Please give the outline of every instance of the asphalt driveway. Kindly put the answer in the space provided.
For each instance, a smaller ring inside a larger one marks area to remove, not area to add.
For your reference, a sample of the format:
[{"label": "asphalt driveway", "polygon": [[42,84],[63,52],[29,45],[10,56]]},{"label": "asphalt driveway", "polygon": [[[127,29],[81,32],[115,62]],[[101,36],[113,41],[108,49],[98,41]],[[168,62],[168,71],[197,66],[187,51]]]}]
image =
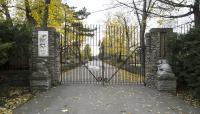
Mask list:
[{"label": "asphalt driveway", "polygon": [[60,86],[49,91],[40,94],[24,105],[14,110],[14,114],[200,114],[200,109],[194,108],[183,101],[179,98],[167,93],[163,92],[159,92],[155,90],[147,88],[142,85],[122,86],[117,86],[119,85],[111,86],[93,85],[78,85]]}]

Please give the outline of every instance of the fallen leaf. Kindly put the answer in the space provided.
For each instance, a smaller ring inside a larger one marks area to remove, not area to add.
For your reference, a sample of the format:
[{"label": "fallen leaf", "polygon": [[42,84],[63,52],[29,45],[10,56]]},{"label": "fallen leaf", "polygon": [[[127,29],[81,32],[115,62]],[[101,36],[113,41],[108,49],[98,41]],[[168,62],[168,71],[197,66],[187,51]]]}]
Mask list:
[{"label": "fallen leaf", "polygon": [[73,100],[80,100],[80,97],[73,97]]},{"label": "fallen leaf", "polygon": [[66,109],[63,109],[60,111],[64,112],[68,112],[70,110]]}]

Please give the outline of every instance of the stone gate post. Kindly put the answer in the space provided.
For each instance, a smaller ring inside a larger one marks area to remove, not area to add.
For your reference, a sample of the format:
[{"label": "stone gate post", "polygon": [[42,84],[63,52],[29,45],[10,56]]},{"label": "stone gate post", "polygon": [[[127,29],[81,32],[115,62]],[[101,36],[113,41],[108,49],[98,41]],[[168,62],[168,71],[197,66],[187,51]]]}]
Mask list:
[{"label": "stone gate post", "polygon": [[44,90],[49,89],[52,85],[53,84],[59,84],[61,80],[60,60],[59,43],[60,39],[60,35],[56,31],[54,28],[37,28],[33,31],[32,36],[33,34],[32,43],[32,74],[30,77],[30,85],[32,89],[37,89]]},{"label": "stone gate post", "polygon": [[[158,61],[161,59],[167,59],[167,53],[168,47],[167,49],[169,35],[174,32],[172,28],[152,28],[149,33],[147,33],[145,37],[146,45],[146,49],[145,66],[145,80],[146,86],[153,88],[159,88],[161,87],[157,87],[158,81],[157,75],[158,67]],[[165,85],[167,86],[169,85]],[[167,88],[169,87],[165,87]]]}]

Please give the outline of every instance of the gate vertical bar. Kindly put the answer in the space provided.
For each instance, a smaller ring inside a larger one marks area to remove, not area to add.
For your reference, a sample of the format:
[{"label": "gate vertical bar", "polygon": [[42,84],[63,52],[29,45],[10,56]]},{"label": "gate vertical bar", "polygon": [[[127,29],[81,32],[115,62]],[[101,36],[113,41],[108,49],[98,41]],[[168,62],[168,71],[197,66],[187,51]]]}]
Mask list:
[{"label": "gate vertical bar", "polygon": [[[64,30],[64,54],[63,55],[65,56],[61,58],[63,59],[64,57],[65,62],[64,60],[64,65],[66,64],[66,53],[67,43],[65,42],[67,42],[66,38],[67,34],[67,30],[66,26],[67,28],[66,15],[66,10],[65,13],[65,17]],[[65,75],[64,75],[65,77],[67,76]],[[61,60],[62,61],[63,63],[63,60]],[[64,81],[66,81],[65,79]],[[61,41],[61,43],[62,43],[62,42]],[[61,54],[61,56],[62,56],[62,55]],[[61,66],[62,66],[62,65],[61,64]]]},{"label": "gate vertical bar", "polygon": [[62,52],[63,52],[62,39],[63,38],[61,34],[60,41],[60,61],[61,69],[60,67],[61,71],[61,83],[63,83],[63,70],[62,65],[63,67],[62,59],[62,55],[63,57]]},{"label": "gate vertical bar", "polygon": [[104,45],[102,41],[102,83],[104,86],[104,79],[105,81],[104,74]]},{"label": "gate vertical bar", "polygon": [[[98,29],[100,30],[96,30],[99,32],[97,36],[97,40],[95,41],[97,41],[96,44],[97,45],[99,45],[101,37],[101,26],[99,25]],[[100,65],[99,60],[97,58],[96,64],[97,65],[98,64],[99,65]],[[98,72],[97,75],[99,75]],[[100,52],[99,53],[100,55]],[[99,59],[100,59],[100,58],[99,57]],[[97,63],[97,62],[98,62],[99,63]],[[100,67],[101,66],[99,66],[99,67]],[[98,85],[98,82],[97,83]]]}]

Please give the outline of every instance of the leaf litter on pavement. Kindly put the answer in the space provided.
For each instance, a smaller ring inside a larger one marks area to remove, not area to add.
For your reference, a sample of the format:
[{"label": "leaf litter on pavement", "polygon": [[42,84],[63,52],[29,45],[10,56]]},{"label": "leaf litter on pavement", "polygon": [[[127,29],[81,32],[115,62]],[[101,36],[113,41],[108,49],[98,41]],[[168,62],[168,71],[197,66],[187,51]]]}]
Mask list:
[{"label": "leaf litter on pavement", "polygon": [[[4,103],[0,106],[0,114],[12,114],[12,110],[21,105],[25,103],[33,97],[33,93],[30,92],[28,88],[22,87],[7,87],[8,90],[7,91],[8,94],[6,95],[4,99]],[[0,97],[1,99],[1,95]]]}]

